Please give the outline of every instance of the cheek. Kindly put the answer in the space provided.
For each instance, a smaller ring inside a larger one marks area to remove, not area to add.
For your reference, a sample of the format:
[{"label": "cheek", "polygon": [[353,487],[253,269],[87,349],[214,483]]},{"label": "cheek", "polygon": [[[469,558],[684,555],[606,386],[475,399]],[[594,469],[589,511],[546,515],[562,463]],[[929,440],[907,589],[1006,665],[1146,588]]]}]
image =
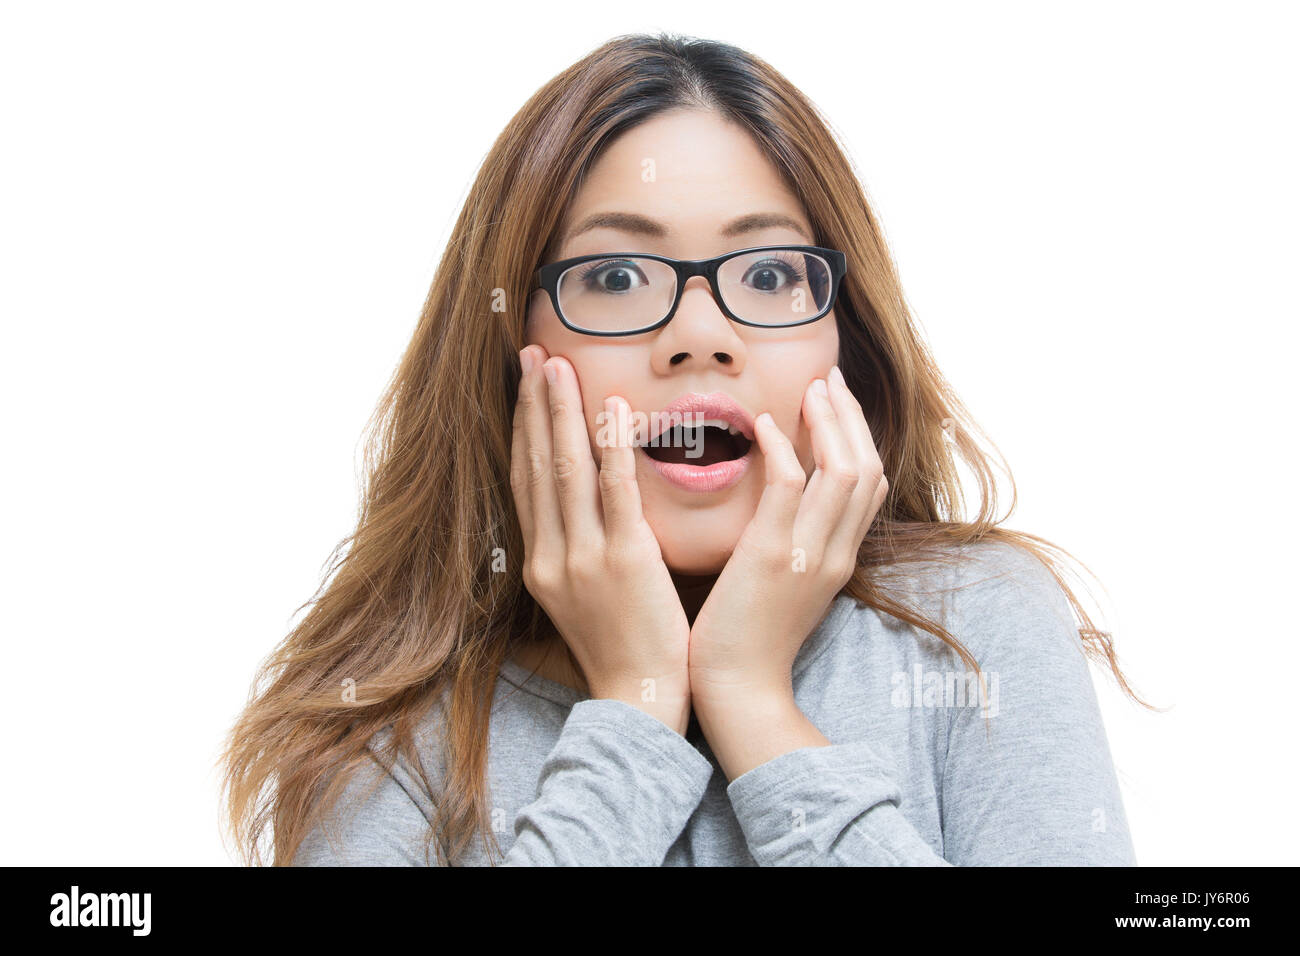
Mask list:
[{"label": "cheek", "polygon": [[764,394],[768,397],[766,411],[771,413],[776,424],[793,446],[795,452],[807,475],[811,476],[815,466],[811,432],[804,417],[803,406],[806,393],[812,382],[819,378],[825,378],[838,359],[836,339],[818,349],[810,349],[796,359],[791,357],[778,377],[774,376],[771,386]]},{"label": "cheek", "polygon": [[562,356],[572,365],[576,374],[582,399],[584,417],[594,457],[599,464],[600,454],[597,438],[600,426],[596,418],[603,413],[605,395],[619,394],[614,383],[620,380],[619,371],[609,369],[608,355],[599,351],[600,345],[592,345],[590,339],[566,328],[559,321],[545,296],[538,293],[533,301],[526,318],[523,337],[525,345],[540,345],[549,356]]}]

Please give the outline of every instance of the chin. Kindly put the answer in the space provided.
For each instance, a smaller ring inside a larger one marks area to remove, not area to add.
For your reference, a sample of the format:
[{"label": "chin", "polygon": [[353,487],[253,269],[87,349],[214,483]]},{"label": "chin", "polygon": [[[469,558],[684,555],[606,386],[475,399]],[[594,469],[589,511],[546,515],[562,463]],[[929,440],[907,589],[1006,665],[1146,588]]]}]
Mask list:
[{"label": "chin", "polygon": [[659,542],[664,563],[672,572],[682,575],[715,575],[721,572],[729,559],[743,530],[743,523],[732,527],[731,522],[713,521],[701,516],[686,515],[659,524],[647,515],[647,521]]}]

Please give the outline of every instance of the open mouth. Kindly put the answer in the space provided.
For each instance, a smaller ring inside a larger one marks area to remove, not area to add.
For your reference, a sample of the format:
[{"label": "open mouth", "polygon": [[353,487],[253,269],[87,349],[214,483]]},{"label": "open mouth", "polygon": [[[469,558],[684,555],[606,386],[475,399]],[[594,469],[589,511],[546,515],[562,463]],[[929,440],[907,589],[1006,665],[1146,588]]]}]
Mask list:
[{"label": "open mouth", "polygon": [[674,426],[657,437],[658,444],[647,444],[643,450],[651,458],[661,463],[705,467],[742,458],[749,452],[753,442],[734,428],[708,424],[696,427]]}]

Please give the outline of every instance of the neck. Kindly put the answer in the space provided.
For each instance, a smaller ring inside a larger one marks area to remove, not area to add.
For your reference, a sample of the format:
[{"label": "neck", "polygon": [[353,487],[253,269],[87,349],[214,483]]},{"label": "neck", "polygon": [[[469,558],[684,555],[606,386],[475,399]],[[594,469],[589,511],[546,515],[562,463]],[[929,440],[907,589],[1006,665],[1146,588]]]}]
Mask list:
[{"label": "neck", "polygon": [[718,578],[718,574],[700,575],[685,575],[669,571],[688,620],[692,626],[704,602],[707,598]]}]

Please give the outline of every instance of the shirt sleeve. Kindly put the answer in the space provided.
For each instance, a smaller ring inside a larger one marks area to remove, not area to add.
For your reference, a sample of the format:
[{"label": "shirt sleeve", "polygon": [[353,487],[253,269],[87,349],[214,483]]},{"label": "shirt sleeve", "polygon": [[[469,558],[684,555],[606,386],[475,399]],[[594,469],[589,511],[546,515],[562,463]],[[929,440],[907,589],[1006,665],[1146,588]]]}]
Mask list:
[{"label": "shirt sleeve", "polygon": [[899,777],[886,752],[866,740],[801,749],[780,756],[732,780],[727,791],[752,853],[759,865],[1133,865],[1134,855],[1093,685],[1064,592],[1043,564],[1019,549],[999,543],[960,567],[951,629],[980,663],[988,690],[974,705],[947,707],[947,742],[939,790],[943,847],[932,848],[900,812]]},{"label": "shirt sleeve", "polygon": [[713,770],[712,764],[691,743],[651,715],[619,700],[590,699],[575,703],[556,744],[543,765],[538,784],[537,799],[520,811],[515,820],[515,842],[507,857],[506,865],[660,866],[703,797]]},{"label": "shirt sleeve", "polygon": [[[557,741],[542,766],[535,798],[515,818],[515,841],[504,857],[504,865],[659,866],[704,796],[713,766],[692,744],[657,719],[622,701],[591,699],[574,704]],[[357,773],[339,802],[350,801],[355,810],[331,819],[329,828],[313,828],[294,857],[294,866],[393,866],[433,864],[437,856],[422,851],[430,816],[392,773],[385,774],[372,790],[371,774]]]},{"label": "shirt sleeve", "polygon": [[899,811],[900,793],[893,768],[868,741],[798,749],[779,756],[737,777],[728,787],[728,795],[754,860],[760,865],[947,866]]}]

